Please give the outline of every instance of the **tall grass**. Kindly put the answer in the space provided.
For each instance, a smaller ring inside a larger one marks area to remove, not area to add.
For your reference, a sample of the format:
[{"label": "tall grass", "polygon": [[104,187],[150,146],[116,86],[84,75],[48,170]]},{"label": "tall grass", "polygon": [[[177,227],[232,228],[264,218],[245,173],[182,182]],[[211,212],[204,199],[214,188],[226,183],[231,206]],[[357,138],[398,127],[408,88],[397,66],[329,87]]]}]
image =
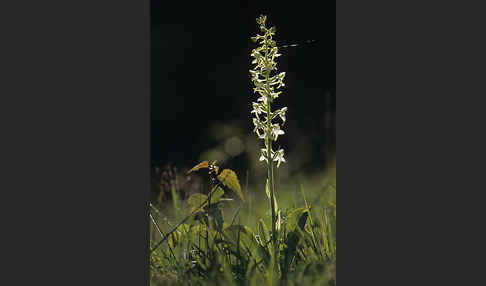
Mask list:
[{"label": "tall grass", "polygon": [[[258,190],[244,187],[245,203],[227,200],[221,201],[217,204],[223,218],[223,225],[220,229],[215,226],[216,215],[207,211],[208,222],[193,215],[194,210],[188,200],[181,202],[182,207],[179,211],[190,218],[181,224],[171,223],[170,218],[175,216],[164,212],[156,205],[151,205],[151,225],[152,249],[162,238],[168,237],[151,255],[151,267],[152,285],[308,285],[335,285],[336,239],[336,205],[332,198],[335,193],[334,187],[323,188],[317,193],[308,193],[303,187],[293,191],[283,191],[278,199],[282,209],[281,231],[277,242],[278,252],[273,251],[270,228],[271,216],[264,196],[258,195]],[[303,200],[302,205],[298,206],[295,199],[297,195]]]}]

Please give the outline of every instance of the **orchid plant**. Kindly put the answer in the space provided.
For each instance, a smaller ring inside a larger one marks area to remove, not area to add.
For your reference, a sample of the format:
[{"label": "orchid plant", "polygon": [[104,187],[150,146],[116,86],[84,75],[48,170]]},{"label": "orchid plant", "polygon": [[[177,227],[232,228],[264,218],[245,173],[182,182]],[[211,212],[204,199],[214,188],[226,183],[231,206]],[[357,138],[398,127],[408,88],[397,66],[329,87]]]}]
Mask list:
[{"label": "orchid plant", "polygon": [[[267,166],[268,174],[266,186],[266,192],[271,204],[272,218],[272,239],[275,246],[277,239],[277,232],[280,226],[280,212],[278,209],[275,196],[275,192],[273,168],[276,162],[277,169],[283,161],[285,163],[284,153],[284,149],[273,150],[273,142],[276,142],[279,136],[285,134],[281,128],[285,124],[286,118],[287,107],[283,107],[272,111],[272,105],[282,92],[277,90],[285,86],[283,81],[285,77],[285,72],[277,73],[277,64],[275,59],[280,56],[275,40],[272,39],[276,31],[275,27],[267,28],[266,23],[267,17],[263,15],[256,19],[262,33],[251,38],[254,42],[259,44],[258,48],[253,49],[251,55],[255,59],[251,62],[256,66],[249,71],[251,75],[251,79],[254,85],[253,91],[258,97],[256,101],[251,104],[253,108],[251,112],[254,116],[253,120],[254,130],[258,137],[264,141],[265,147],[261,149],[260,161],[265,161]],[[281,121],[281,125],[276,121],[279,117]]]}]

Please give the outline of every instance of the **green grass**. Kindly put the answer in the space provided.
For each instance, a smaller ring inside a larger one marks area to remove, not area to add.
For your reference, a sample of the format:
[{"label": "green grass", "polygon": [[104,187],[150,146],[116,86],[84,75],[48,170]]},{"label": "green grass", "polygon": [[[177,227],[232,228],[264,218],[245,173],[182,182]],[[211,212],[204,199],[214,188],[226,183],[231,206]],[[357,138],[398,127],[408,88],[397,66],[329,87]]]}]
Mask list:
[{"label": "green grass", "polygon": [[280,187],[277,192],[278,206],[282,213],[278,233],[277,250],[272,247],[272,222],[270,206],[264,190],[256,189],[244,183],[242,187],[246,201],[240,201],[235,195],[233,200],[215,200],[199,212],[198,217],[203,219],[195,219],[195,215],[190,215],[198,208],[190,204],[190,200],[151,204],[151,225],[150,229],[151,249],[165,237],[168,237],[150,255],[151,285],[226,285],[335,285],[336,273],[336,203],[335,173],[322,173],[304,178],[303,183],[288,184]]}]

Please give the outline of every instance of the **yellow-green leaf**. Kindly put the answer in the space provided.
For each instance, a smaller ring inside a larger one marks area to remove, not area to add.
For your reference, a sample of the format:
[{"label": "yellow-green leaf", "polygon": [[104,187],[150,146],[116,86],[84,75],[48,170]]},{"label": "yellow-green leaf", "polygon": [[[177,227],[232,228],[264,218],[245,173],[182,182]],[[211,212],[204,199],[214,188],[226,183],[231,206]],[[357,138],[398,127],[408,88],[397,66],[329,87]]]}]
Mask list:
[{"label": "yellow-green leaf", "polygon": [[239,183],[237,176],[235,172],[229,169],[224,169],[217,177],[220,182],[225,186],[229,188],[229,189],[237,194],[240,199],[244,201],[243,193],[242,193],[240,184]]},{"label": "yellow-green leaf", "polygon": [[219,187],[217,187],[217,189],[212,193],[211,198],[211,204],[214,204],[219,202],[221,197],[223,196],[224,192],[224,190]]}]

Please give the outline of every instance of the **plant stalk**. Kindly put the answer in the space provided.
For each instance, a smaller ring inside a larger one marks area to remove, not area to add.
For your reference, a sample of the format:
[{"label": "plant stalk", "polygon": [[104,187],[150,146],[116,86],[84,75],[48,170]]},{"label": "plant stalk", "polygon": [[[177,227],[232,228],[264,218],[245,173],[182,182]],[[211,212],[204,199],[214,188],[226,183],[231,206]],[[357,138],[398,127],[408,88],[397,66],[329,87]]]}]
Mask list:
[{"label": "plant stalk", "polygon": [[[273,175],[273,158],[271,158],[272,142],[270,136],[272,130],[271,111],[271,95],[267,94],[267,131],[270,132],[266,134],[266,141],[267,157],[268,161],[267,165],[268,177],[268,181],[270,192],[270,200],[272,219],[272,241],[274,248],[274,253],[276,256],[277,242],[277,237],[276,224],[277,222],[275,210],[275,205]],[[265,51],[265,56],[267,68],[266,75],[266,92],[269,93],[270,88],[269,79],[271,69],[269,69],[270,65],[268,62],[268,46]]]}]

